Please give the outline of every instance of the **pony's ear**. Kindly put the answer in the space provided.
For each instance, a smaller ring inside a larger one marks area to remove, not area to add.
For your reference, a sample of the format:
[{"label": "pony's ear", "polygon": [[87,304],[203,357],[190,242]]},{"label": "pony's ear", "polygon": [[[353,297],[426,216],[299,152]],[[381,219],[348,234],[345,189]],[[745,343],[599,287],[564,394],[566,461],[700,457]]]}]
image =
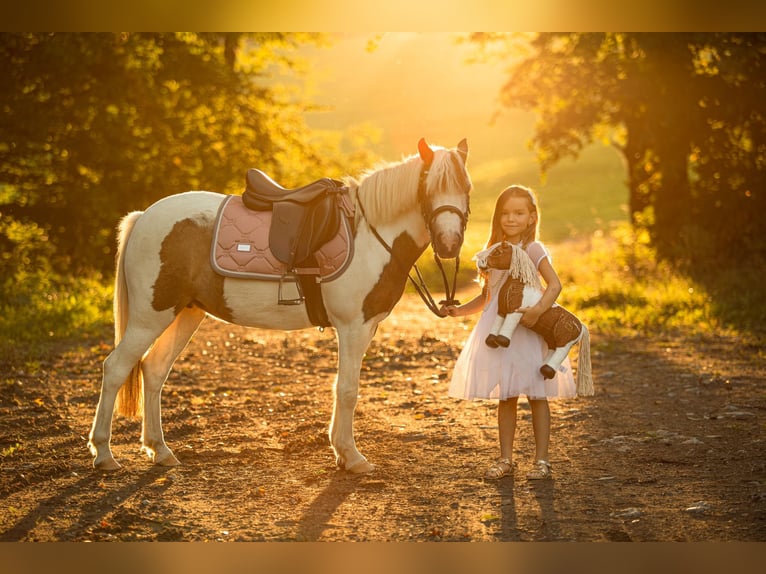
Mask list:
[{"label": "pony's ear", "polygon": [[434,158],[434,154],[433,150],[429,147],[424,138],[421,138],[418,143],[418,149],[420,156],[424,163],[426,167],[430,167],[432,163]]},{"label": "pony's ear", "polygon": [[462,159],[463,159],[464,164],[467,160],[468,152],[468,147],[466,138],[464,138],[457,144],[457,150]]}]

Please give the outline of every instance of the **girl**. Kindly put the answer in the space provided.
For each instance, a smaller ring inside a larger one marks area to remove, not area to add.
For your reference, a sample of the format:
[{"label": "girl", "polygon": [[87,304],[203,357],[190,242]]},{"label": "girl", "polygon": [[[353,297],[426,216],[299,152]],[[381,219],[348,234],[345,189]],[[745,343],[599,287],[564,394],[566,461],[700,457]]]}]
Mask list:
[{"label": "girl", "polygon": [[[562,365],[562,369],[551,379],[545,380],[539,369],[547,353],[547,346],[543,338],[527,328],[517,328],[513,334],[509,348],[493,348],[484,343],[497,315],[499,289],[507,277],[508,270],[489,269],[480,273],[481,293],[464,305],[443,307],[443,313],[450,316],[463,316],[482,311],[482,315],[475,326],[457,360],[449,389],[449,396],[467,399],[499,399],[498,417],[500,456],[486,471],[485,479],[499,479],[511,473],[518,397],[525,394],[530,404],[535,442],[535,463],[527,478],[533,480],[549,478],[551,474],[548,452],[550,429],[550,413],[547,398],[576,397],[576,389],[568,359]],[[536,305],[518,309],[524,314],[520,324],[528,328],[534,325],[542,313],[554,304],[561,290],[561,284],[546,249],[537,239],[539,224],[539,211],[534,193],[526,187],[515,185],[505,189],[498,197],[492,219],[490,234],[486,248],[504,240],[521,246],[531,258],[545,284],[543,296]]]}]

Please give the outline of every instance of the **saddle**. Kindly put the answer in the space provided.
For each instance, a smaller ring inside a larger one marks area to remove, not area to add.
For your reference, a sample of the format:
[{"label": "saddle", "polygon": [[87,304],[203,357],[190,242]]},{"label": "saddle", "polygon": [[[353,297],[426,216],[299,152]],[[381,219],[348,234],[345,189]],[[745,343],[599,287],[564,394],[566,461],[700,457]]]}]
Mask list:
[{"label": "saddle", "polygon": [[290,271],[302,266],[320,247],[332,239],[338,232],[342,216],[353,217],[353,207],[348,197],[348,189],[340,181],[328,178],[323,178],[305,186],[294,189],[287,189],[274,182],[268,175],[257,169],[249,169],[246,176],[246,188],[242,195],[243,205],[254,211],[271,211],[273,215],[269,235],[269,246],[274,256],[286,265]]},{"label": "saddle", "polygon": [[[305,302],[311,323],[323,327],[330,325],[323,302],[319,285],[328,267],[327,254],[322,251],[323,246],[333,245],[328,249],[338,251],[344,261],[341,272],[349,261],[350,239],[348,234],[353,232],[354,207],[348,195],[349,189],[338,180],[323,178],[301,187],[293,189],[283,188],[259,169],[248,169],[246,176],[246,186],[241,198],[241,204],[250,211],[268,214],[268,252],[275,260],[272,269],[282,269],[278,276],[279,284],[278,305],[296,305]],[[282,289],[284,281],[294,282],[299,294],[296,298],[284,298]],[[242,276],[237,271],[224,273]],[[218,241],[218,229],[213,243]],[[348,238],[348,243],[343,243],[343,237]],[[336,244],[340,238],[340,249]],[[341,232],[341,222],[345,231]]]}]

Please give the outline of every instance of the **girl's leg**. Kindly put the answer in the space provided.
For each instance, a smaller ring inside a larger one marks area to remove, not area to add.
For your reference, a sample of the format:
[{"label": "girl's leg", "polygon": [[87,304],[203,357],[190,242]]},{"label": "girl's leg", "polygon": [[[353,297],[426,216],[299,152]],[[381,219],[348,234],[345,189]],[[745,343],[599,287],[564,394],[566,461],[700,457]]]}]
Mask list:
[{"label": "girl's leg", "polygon": [[516,426],[517,408],[517,397],[512,398],[500,401],[498,405],[498,420],[500,451],[500,456],[487,470],[485,474],[485,478],[495,480],[512,473],[513,467],[512,459],[513,455],[513,446]]},{"label": "girl's leg", "polygon": [[499,402],[498,407],[498,419],[500,450],[500,458],[512,460],[513,456],[513,447],[516,427],[517,413],[517,398],[513,397]]},{"label": "girl's leg", "polygon": [[550,436],[550,411],[547,399],[529,400],[532,417],[533,432],[535,439],[535,468],[527,474],[528,479],[540,479],[550,477],[550,465],[548,459],[548,452]]}]

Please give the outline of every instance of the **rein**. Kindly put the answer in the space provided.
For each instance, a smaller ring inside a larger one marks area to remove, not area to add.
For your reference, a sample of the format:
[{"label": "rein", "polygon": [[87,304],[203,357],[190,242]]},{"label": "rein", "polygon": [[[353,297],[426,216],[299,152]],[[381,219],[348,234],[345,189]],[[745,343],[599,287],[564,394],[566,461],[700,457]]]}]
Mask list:
[{"label": "rein", "polygon": [[[459,305],[460,301],[455,299],[456,287],[460,258],[456,255],[454,273],[451,286],[441,259],[434,250],[433,255],[443,281],[446,298],[440,301],[438,305],[428,288],[416,262],[413,266],[417,276],[417,282],[408,270],[408,278],[428,309],[437,316],[441,318],[446,316],[440,312],[440,305]],[[418,201],[421,206],[421,212],[429,232],[429,236],[432,238],[431,226],[436,216],[443,212],[448,211],[459,214],[464,230],[467,222],[467,215],[456,207],[449,205],[444,205],[434,210],[428,210],[426,203],[426,181],[429,170],[425,165],[420,174],[418,189]],[[367,218],[365,210],[357,189],[357,201],[362,216],[375,237],[402,269],[407,268]]]}]

